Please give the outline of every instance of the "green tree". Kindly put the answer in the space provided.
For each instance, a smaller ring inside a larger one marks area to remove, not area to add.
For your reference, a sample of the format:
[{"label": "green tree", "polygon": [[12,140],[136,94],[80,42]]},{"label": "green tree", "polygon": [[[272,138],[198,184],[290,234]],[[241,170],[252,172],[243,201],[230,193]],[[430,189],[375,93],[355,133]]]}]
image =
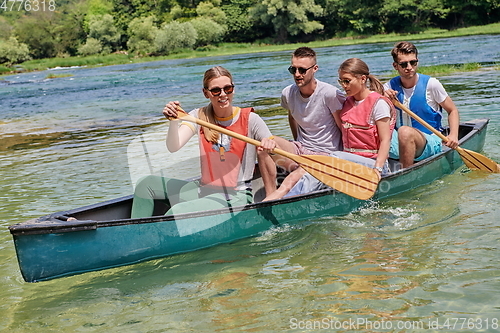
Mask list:
[{"label": "green tree", "polygon": [[98,40],[101,44],[103,48],[101,53],[110,53],[115,50],[119,42],[121,34],[119,32],[117,28],[114,24],[114,18],[109,14],[105,14],[103,15],[95,15],[90,17],[89,24],[89,32],[88,37]]},{"label": "green tree", "polygon": [[184,9],[178,5],[176,5],[171,9],[170,13],[170,17],[171,15],[172,20],[176,20],[184,17]]},{"label": "green tree", "polygon": [[111,15],[112,13],[113,5],[110,1],[106,0],[86,0],[84,4],[86,8],[86,16],[84,20],[84,27],[87,32],[89,32],[91,21],[93,17],[106,15],[107,14]]},{"label": "green tree", "polygon": [[113,5],[114,4],[110,1],[106,0],[89,0],[87,1],[88,11],[88,16],[92,16],[110,14],[112,13]]},{"label": "green tree", "polygon": [[190,20],[196,17],[197,16],[196,9],[197,8],[188,8],[182,7],[178,5],[176,5],[171,8],[169,13],[166,15],[164,15],[164,22],[168,22],[177,20],[177,21],[181,22],[185,22]]},{"label": "green tree", "polygon": [[6,41],[0,41],[0,63],[5,64],[9,66],[13,64],[20,63],[30,59],[29,53],[29,49],[27,45],[23,43],[19,43],[15,37],[11,37]]},{"label": "green tree", "polygon": [[264,25],[261,21],[257,21],[249,19],[249,8],[254,5],[255,1],[251,0],[232,0],[229,4],[223,5],[221,9],[223,10],[226,16],[226,21],[227,31],[224,40],[231,42],[252,42],[267,35],[270,30],[272,30],[272,26]]},{"label": "green tree", "polygon": [[281,43],[287,42],[290,35],[295,36],[302,33],[309,34],[318,30],[323,29],[323,25],[314,19],[323,16],[323,8],[315,3],[314,0],[264,0],[250,9],[250,18],[261,21],[265,24],[271,23],[274,28],[276,40]]},{"label": "green tree", "polygon": [[376,34],[384,31],[384,22],[385,17],[381,9],[384,0],[359,0],[355,1],[349,0],[324,0],[325,15],[323,21],[326,27],[325,32],[327,38],[334,35],[340,36],[352,34]]},{"label": "green tree", "polygon": [[153,23],[155,18],[150,16],[146,18],[136,18],[132,20],[129,26],[128,31],[129,39],[127,45],[129,52],[136,54],[138,56],[143,56],[151,53],[155,51],[155,41],[158,29]]},{"label": "green tree", "polygon": [[78,2],[72,2],[63,6],[58,10],[60,19],[57,24],[58,45],[57,43],[58,56],[61,56],[65,54],[70,55],[76,55],[78,52],[78,45],[81,45],[87,39],[87,34],[85,30],[85,22],[87,11],[87,5],[83,0]]},{"label": "green tree", "polygon": [[449,12],[449,8],[446,8],[441,0],[424,0],[418,3],[410,0],[384,0],[382,7],[380,9],[380,13],[384,16],[384,20],[385,27],[384,32],[395,32],[399,33],[406,32],[416,33],[424,30],[430,26],[435,18],[444,18]]},{"label": "green tree", "polygon": [[59,42],[58,37],[58,30],[57,13],[49,11],[38,11],[22,17],[17,23],[15,27],[15,34],[20,43],[25,43],[29,47],[32,57],[37,59],[55,57],[58,53],[58,46]]},{"label": "green tree", "polygon": [[100,16],[108,14],[111,14],[113,9],[113,3],[107,0],[88,0],[85,2],[87,9],[87,21],[86,19],[87,24],[90,24],[90,18],[94,16]]},{"label": "green tree", "polygon": [[84,56],[93,55],[101,53],[103,49],[103,47],[100,41],[91,37],[89,37],[86,42],[87,43],[83,45],[78,48],[78,53]]},{"label": "green tree", "polygon": [[84,28],[84,19],[88,10],[86,3],[82,0],[79,2],[63,3],[59,8],[59,1],[55,11],[36,11],[28,12],[24,15],[15,21],[13,35],[21,42],[27,44],[33,58],[48,58],[58,56],[63,57],[77,54],[77,47],[87,38]]},{"label": "green tree", "polygon": [[14,29],[13,25],[10,24],[7,19],[1,16],[0,17],[0,39],[4,39],[7,40],[12,34],[14,30]]},{"label": "green tree", "polygon": [[196,43],[197,37],[197,33],[191,22],[185,22],[181,23],[177,21],[173,21],[163,26],[157,33],[155,41],[156,51],[160,54],[168,54],[180,49],[192,49]]},{"label": "green tree", "polygon": [[170,21],[170,11],[172,7],[178,4],[183,8],[183,6],[179,1],[165,0],[109,0],[113,5],[113,15],[116,20],[117,27],[123,31],[127,31],[130,23],[134,18],[147,17],[151,16],[155,18],[155,24],[159,25],[159,23],[166,21]]},{"label": "green tree", "polygon": [[500,21],[500,0],[472,0],[468,1],[450,0],[444,0],[444,5],[450,10],[449,13],[446,17],[439,21],[443,27],[453,28],[471,25],[479,25],[493,23]]},{"label": "green tree", "polygon": [[196,44],[197,47],[201,46],[205,46],[211,44],[215,44],[219,42],[223,39],[225,32],[225,27],[208,18],[199,17],[189,21],[192,25],[196,31],[197,35],[197,39]]},{"label": "green tree", "polygon": [[201,17],[208,18],[221,25],[225,25],[227,19],[225,14],[224,12],[220,7],[220,1],[216,1],[217,6],[213,5],[215,4],[211,2],[200,2],[196,8],[196,12],[199,17]]}]

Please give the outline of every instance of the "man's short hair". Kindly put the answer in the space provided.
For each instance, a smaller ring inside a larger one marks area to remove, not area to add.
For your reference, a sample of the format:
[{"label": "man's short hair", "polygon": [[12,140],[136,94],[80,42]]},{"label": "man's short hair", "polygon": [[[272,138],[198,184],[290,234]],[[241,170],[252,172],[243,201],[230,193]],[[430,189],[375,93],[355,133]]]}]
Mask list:
[{"label": "man's short hair", "polygon": [[314,58],[315,61],[316,59],[316,52],[312,49],[308,47],[299,47],[292,53],[293,57],[300,58]]},{"label": "man's short hair", "polygon": [[398,55],[401,54],[407,55],[408,54],[415,54],[416,57],[418,57],[418,51],[415,45],[411,43],[406,41],[402,41],[395,44],[394,48],[391,50],[391,54],[395,63],[396,62],[398,61]]}]

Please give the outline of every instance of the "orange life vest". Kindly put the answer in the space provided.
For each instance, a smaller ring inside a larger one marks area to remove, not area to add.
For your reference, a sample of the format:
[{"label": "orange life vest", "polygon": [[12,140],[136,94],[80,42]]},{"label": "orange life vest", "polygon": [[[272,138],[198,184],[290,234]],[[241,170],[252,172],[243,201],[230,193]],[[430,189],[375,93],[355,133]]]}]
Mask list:
[{"label": "orange life vest", "polygon": [[352,153],[371,158],[377,158],[380,141],[376,125],[370,123],[370,119],[376,102],[381,98],[387,101],[391,108],[391,119],[390,124],[391,134],[395,124],[395,109],[389,99],[376,92],[371,92],[361,104],[355,106],[355,100],[351,95],[347,98],[340,113],[340,117],[342,122],[342,137],[344,150]]},{"label": "orange life vest", "polygon": [[[206,186],[217,187],[236,188],[238,181],[238,177],[246,144],[246,142],[230,137],[229,138],[229,146],[223,146],[222,139],[222,134],[219,134],[219,143],[214,143],[206,140],[203,131],[203,127],[200,127],[199,140],[200,140],[201,178],[201,185]],[[227,127],[221,126],[229,130],[233,131],[247,137],[250,111],[251,113],[254,108],[242,108],[238,120],[233,124]]]}]

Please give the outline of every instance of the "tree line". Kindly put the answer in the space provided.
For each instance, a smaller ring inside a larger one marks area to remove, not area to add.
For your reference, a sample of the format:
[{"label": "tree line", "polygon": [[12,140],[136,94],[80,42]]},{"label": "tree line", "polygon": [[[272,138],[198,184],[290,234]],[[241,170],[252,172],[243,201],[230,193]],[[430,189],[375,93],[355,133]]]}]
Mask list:
[{"label": "tree line", "polygon": [[500,0],[257,0],[56,0],[0,0],[0,64],[11,65],[32,59],[125,52],[134,56],[166,55],[189,49],[208,49],[223,42],[276,44],[292,42],[304,42],[342,37],[391,33],[417,33],[432,27],[447,29],[500,22]]}]

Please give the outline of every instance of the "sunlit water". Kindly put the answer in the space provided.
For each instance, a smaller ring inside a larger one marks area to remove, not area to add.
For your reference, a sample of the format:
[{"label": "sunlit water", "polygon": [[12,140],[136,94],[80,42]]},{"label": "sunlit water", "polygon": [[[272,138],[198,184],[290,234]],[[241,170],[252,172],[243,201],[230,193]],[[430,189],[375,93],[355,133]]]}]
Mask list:
[{"label": "sunlit water", "polygon": [[[254,331],[258,332],[303,331],[314,328],[335,331],[485,331],[494,332],[500,330],[500,305],[497,294],[500,288],[499,225],[500,175],[475,172],[458,172],[431,184],[380,202],[371,203],[361,210],[342,217],[315,219],[298,224],[275,227],[259,236],[220,246],[134,265],[90,273],[33,284],[25,283],[20,274],[8,225],[57,211],[94,203],[132,193],[136,166],[128,158],[143,137],[152,152],[161,156],[163,135],[168,127],[160,112],[167,100],[180,100],[186,110],[202,105],[201,78],[204,71],[213,65],[223,65],[234,73],[236,85],[235,105],[256,107],[275,134],[289,136],[285,114],[269,112],[278,108],[281,89],[291,82],[288,68],[290,51],[94,68],[61,69],[6,77],[0,84],[0,295],[0,331],[19,332],[166,332]],[[420,64],[480,62],[484,67],[481,71],[439,77],[460,109],[462,121],[486,117],[491,118],[483,154],[500,162],[500,72],[494,69],[494,63],[500,63],[500,35],[418,41]],[[367,61],[373,73],[387,79],[391,70],[390,43],[317,49],[320,68],[317,77],[329,83],[336,82],[338,65],[348,57],[359,57]],[[189,149],[161,157],[183,177],[194,172]],[[69,73],[71,77],[44,79],[50,73]]]}]

